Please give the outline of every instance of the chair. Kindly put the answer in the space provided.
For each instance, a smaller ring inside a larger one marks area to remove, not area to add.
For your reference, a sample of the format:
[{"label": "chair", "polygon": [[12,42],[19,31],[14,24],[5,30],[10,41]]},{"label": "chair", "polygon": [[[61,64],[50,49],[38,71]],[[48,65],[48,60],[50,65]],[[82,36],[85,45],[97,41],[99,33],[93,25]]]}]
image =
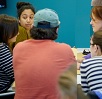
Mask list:
[{"label": "chair", "polygon": [[0,99],[14,99],[15,92],[13,91],[8,90],[6,93],[0,93]]},{"label": "chair", "polygon": [[90,91],[86,94],[91,98],[89,99],[100,99],[96,94],[94,91]]}]

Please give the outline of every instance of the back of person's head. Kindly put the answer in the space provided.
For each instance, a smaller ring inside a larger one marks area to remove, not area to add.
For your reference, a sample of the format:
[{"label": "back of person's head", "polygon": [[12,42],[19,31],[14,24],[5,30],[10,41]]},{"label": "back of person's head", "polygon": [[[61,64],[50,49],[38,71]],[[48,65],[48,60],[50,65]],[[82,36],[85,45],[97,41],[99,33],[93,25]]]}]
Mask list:
[{"label": "back of person's head", "polygon": [[95,6],[92,8],[91,15],[92,20],[93,18],[92,14],[95,15],[93,16],[99,20],[102,20],[102,6]]},{"label": "back of person's head", "polygon": [[35,39],[48,39],[53,40],[57,39],[57,30],[60,24],[59,18],[57,14],[54,10],[46,8],[38,11],[37,11],[35,15],[34,16],[34,28],[31,29],[31,37]]},{"label": "back of person's head", "polygon": [[94,44],[99,46],[102,53],[102,31],[98,31],[96,32],[92,35],[92,39],[93,43]]},{"label": "back of person's head", "polygon": [[71,66],[68,70],[64,71],[65,72],[61,74],[59,80],[59,85],[62,97],[61,99],[77,99],[77,64],[75,64]]},{"label": "back of person's head", "polygon": [[0,42],[3,42],[7,44],[8,46],[8,40],[14,37],[18,34],[18,20],[15,18],[11,16],[9,16],[5,14],[1,14],[0,17]]},{"label": "back of person's head", "polygon": [[16,6],[17,10],[17,15],[19,19],[23,11],[27,9],[31,9],[34,14],[35,14],[35,9],[32,4],[31,4],[28,2],[17,2]]},{"label": "back of person's head", "polygon": [[102,6],[102,0],[92,0],[91,2],[91,6]]}]

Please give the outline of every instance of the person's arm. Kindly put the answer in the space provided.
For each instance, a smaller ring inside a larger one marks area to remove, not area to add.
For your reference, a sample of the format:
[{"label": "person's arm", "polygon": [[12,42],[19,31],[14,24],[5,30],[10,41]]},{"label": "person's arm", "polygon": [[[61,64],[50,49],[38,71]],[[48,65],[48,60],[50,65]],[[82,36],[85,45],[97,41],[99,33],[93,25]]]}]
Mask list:
[{"label": "person's arm", "polygon": [[9,47],[4,44],[0,44],[0,93],[4,92],[8,92],[7,91],[11,86],[11,85],[14,81],[14,75],[13,68],[12,59],[12,55],[9,48],[7,48]]},{"label": "person's arm", "polygon": [[86,59],[90,59],[91,57],[91,53],[90,53],[85,56],[81,58],[83,59],[77,59],[77,64],[78,62],[77,69],[80,69],[80,64]]},{"label": "person's arm", "polygon": [[90,59],[91,57],[91,53],[88,54],[82,58],[86,59]]},{"label": "person's arm", "polygon": [[80,68],[81,80],[81,85],[82,89],[86,94],[89,90],[87,79],[87,76],[86,65],[83,61],[83,63],[81,63]]},{"label": "person's arm", "polygon": [[8,77],[12,79],[14,79],[13,65],[12,62],[12,55],[8,47],[5,45],[6,46],[2,46],[0,50],[0,66],[2,70],[3,70],[5,74],[7,74]]}]

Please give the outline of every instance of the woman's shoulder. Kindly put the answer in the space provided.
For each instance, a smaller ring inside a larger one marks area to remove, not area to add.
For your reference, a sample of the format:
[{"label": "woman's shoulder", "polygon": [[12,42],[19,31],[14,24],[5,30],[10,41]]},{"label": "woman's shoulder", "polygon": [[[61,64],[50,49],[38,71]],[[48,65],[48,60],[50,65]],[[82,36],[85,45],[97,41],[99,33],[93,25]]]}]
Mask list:
[{"label": "woman's shoulder", "polygon": [[89,59],[86,59],[81,63],[81,67],[85,67],[86,66],[87,67],[92,65],[93,66],[97,64],[101,64],[100,63],[102,64],[102,56],[97,56],[99,57],[93,57]]},{"label": "woman's shoulder", "polygon": [[7,44],[2,42],[1,44],[0,42],[0,49],[5,48],[7,47],[8,49],[8,47]]},{"label": "woman's shoulder", "polygon": [[4,53],[6,56],[7,52],[9,54],[11,54],[11,52],[9,46],[4,43],[0,43],[0,56],[3,55],[4,57]]},{"label": "woman's shoulder", "polygon": [[86,59],[82,62],[89,62],[102,60],[102,56],[97,56],[93,57],[89,59]]},{"label": "woman's shoulder", "polygon": [[26,29],[21,26],[19,26],[19,34],[17,36],[15,44],[16,44],[23,41],[28,39],[28,37]]},{"label": "woman's shoulder", "polygon": [[22,40],[23,38],[24,40],[27,39],[27,33],[26,29],[21,26],[19,26],[19,35],[17,37],[18,42],[20,38],[21,42]]},{"label": "woman's shoulder", "polygon": [[25,32],[26,34],[26,29],[23,27],[19,25],[19,33]]},{"label": "woman's shoulder", "polygon": [[57,44],[54,44],[58,46],[55,46],[63,49],[68,49],[66,50],[71,49],[71,46],[68,44],[64,43],[54,42]]},{"label": "woman's shoulder", "polygon": [[13,50],[16,49],[26,49],[27,43],[29,40],[25,40],[16,44]]}]

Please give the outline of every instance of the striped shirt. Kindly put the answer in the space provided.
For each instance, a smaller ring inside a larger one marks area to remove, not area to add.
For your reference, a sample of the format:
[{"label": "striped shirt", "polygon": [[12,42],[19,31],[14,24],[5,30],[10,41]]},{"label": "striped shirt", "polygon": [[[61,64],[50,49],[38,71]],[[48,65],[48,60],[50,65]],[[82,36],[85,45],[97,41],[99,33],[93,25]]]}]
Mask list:
[{"label": "striped shirt", "polygon": [[86,93],[89,91],[98,90],[102,90],[102,56],[97,56],[92,58],[91,58],[83,61],[83,62],[80,67],[81,77],[81,82],[82,90]]},{"label": "striped shirt", "polygon": [[12,55],[8,47],[5,43],[0,43],[0,94],[2,92],[6,92],[10,87],[14,80],[13,63],[12,65]]}]

